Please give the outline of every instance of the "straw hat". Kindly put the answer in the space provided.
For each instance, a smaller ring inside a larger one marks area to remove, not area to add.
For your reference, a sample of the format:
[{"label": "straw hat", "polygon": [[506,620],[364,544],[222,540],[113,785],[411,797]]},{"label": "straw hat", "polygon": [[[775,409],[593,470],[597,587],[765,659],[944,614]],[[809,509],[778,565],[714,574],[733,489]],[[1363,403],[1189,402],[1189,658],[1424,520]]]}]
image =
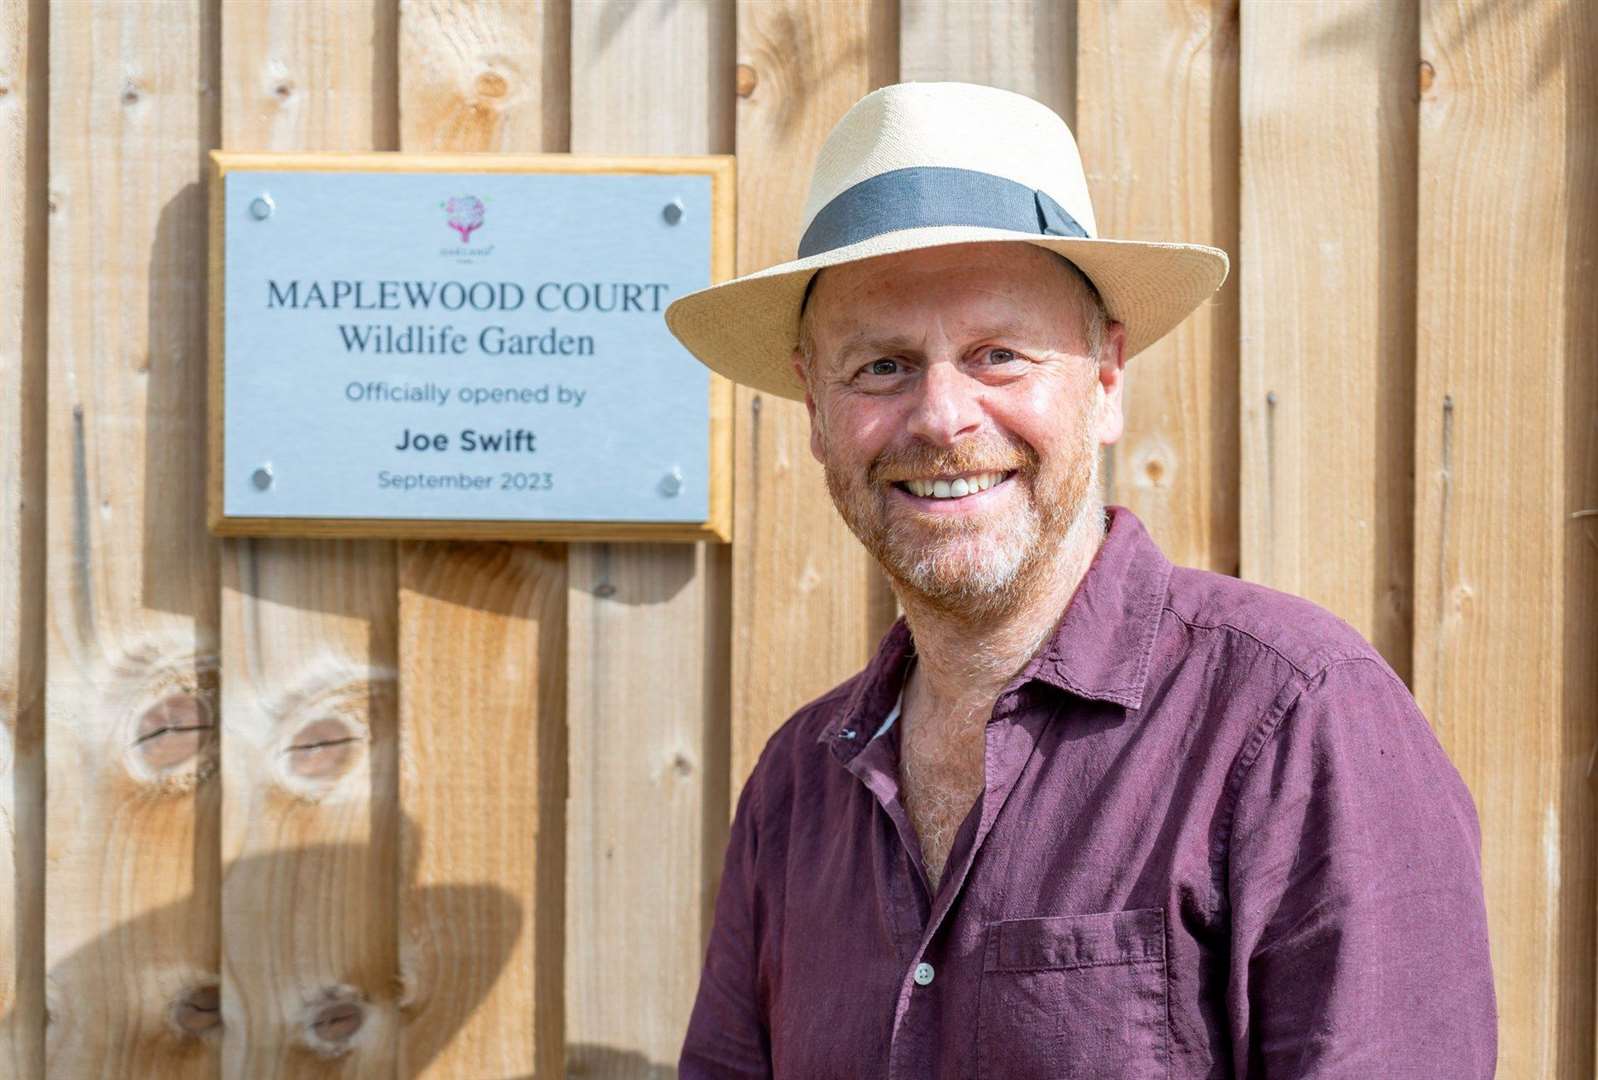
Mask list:
[{"label": "straw hat", "polygon": [[1205,245],[1099,239],[1080,157],[1073,135],[1060,117],[1033,98],[993,87],[951,82],[913,82],[882,87],[858,101],[831,130],[816,160],[796,259],[680,297],[664,313],[670,330],[701,362],[730,378],[770,394],[802,400],[804,392],[791,367],[801,300],[812,277],[821,268],[912,249],[978,241],[1024,241],[1062,254],[1096,285],[1111,317],[1125,324],[1127,358],[1157,341],[1214,292],[1225,279],[1229,263],[1223,251]]}]

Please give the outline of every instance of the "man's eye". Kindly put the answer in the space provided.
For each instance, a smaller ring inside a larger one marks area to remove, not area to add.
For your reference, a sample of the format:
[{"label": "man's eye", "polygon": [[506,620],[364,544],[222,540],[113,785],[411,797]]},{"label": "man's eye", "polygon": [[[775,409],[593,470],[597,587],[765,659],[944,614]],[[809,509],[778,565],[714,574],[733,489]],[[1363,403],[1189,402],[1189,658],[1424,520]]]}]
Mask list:
[{"label": "man's eye", "polygon": [[887,358],[879,358],[868,363],[864,369],[865,373],[873,375],[890,375],[898,373],[898,361]]},{"label": "man's eye", "polygon": [[997,348],[990,350],[987,354],[989,365],[996,365],[1008,363],[1017,359],[1017,354],[1011,350],[1003,348]]}]

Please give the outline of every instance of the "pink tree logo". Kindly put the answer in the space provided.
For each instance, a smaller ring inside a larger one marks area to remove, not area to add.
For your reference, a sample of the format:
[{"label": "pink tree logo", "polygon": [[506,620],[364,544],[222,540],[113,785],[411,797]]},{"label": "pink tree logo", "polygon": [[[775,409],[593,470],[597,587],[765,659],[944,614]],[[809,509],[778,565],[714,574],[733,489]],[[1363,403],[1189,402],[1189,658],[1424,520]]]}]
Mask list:
[{"label": "pink tree logo", "polygon": [[449,198],[443,205],[447,218],[447,224],[459,233],[462,243],[468,242],[471,233],[480,227],[483,223],[485,207],[481,199],[471,195],[461,195]]}]

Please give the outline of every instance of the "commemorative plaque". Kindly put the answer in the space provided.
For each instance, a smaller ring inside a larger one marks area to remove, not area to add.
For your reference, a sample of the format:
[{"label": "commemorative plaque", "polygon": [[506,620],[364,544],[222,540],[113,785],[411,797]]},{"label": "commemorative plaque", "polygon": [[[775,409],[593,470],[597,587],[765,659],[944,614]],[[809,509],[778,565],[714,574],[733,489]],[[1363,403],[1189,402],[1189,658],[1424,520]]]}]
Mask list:
[{"label": "commemorative plaque", "polygon": [[527,539],[729,539],[732,386],[694,360],[667,330],[662,312],[673,299],[732,274],[733,158],[593,158],[565,155],[257,154],[213,152],[212,211],[209,520],[222,535],[392,536]]}]

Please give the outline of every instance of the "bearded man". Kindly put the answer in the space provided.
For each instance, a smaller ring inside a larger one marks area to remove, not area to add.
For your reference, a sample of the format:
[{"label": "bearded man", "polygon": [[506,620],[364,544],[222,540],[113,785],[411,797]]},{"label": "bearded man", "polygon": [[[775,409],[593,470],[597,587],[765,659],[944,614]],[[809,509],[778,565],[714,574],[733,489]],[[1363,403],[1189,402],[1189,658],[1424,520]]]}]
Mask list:
[{"label": "bearded man", "polygon": [[674,333],[707,365],[766,392],[804,399],[829,490],[842,518],[888,574],[905,612],[864,671],[798,711],[769,740],[738,801],[701,982],[678,1068],[681,1077],[1486,1077],[1495,1070],[1496,1028],[1475,804],[1401,680],[1354,628],[1308,601],[1219,574],[1171,565],[1130,510],[1101,503],[1098,448],[1121,437],[1124,364],[1212,294],[1226,274],[1225,254],[1209,247],[1097,239],[1076,144],[1061,119],[1031,99],[984,86],[908,83],[869,94],[838,123],[818,157],[797,260],[679,299],[666,313]]}]

